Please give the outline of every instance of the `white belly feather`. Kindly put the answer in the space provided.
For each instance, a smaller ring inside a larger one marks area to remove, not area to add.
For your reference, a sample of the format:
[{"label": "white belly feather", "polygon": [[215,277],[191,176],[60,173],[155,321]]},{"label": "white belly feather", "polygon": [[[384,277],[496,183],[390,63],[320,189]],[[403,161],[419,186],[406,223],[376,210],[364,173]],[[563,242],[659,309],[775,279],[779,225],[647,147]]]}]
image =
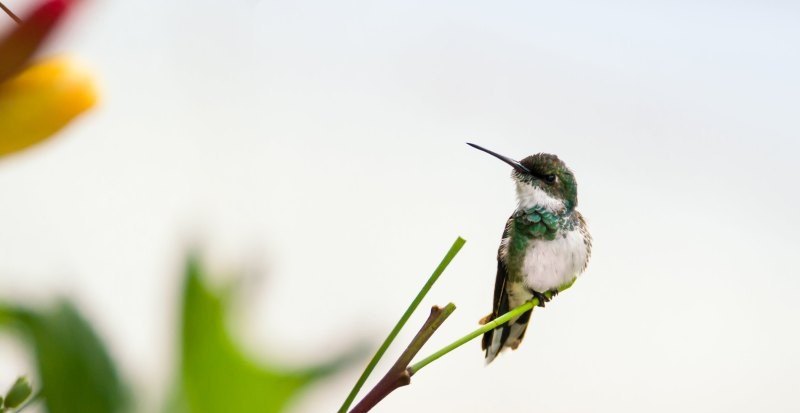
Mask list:
[{"label": "white belly feather", "polygon": [[561,233],[553,240],[533,239],[527,245],[522,265],[522,274],[526,286],[538,292],[545,292],[559,287],[575,279],[585,269],[588,258],[587,248],[580,230],[576,229],[568,232]]}]

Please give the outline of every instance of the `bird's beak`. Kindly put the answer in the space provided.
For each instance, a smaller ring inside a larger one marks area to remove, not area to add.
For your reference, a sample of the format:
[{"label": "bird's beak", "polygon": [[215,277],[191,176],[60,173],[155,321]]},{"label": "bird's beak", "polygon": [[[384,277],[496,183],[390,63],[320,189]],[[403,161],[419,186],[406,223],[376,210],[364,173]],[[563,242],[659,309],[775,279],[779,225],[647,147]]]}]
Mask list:
[{"label": "bird's beak", "polygon": [[479,150],[487,153],[499,159],[512,166],[518,172],[526,174],[530,174],[530,170],[517,161],[508,157],[504,156],[492,151],[475,144],[471,143],[466,143],[470,146]]}]

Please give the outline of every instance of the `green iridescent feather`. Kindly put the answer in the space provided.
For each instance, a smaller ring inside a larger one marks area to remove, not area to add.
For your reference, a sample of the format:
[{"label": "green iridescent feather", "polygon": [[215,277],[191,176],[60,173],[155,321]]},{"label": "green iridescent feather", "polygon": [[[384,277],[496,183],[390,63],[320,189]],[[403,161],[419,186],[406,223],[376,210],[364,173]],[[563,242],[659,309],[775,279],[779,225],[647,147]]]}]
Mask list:
[{"label": "green iridescent feather", "polygon": [[554,240],[562,223],[562,218],[540,206],[535,206],[524,211],[518,211],[514,214],[513,221],[513,226],[514,232],[517,236],[512,237],[512,245],[515,250],[519,251],[523,251],[530,239],[541,239]]}]

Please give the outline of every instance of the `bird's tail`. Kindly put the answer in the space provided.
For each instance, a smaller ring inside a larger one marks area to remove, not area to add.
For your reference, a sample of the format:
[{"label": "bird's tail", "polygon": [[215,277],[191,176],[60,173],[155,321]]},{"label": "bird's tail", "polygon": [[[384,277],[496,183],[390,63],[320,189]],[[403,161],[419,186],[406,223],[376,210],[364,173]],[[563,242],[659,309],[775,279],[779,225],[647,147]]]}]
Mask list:
[{"label": "bird's tail", "polygon": [[[485,352],[485,359],[487,364],[491,363],[495,358],[504,348],[508,347],[514,350],[518,347],[524,337],[532,313],[532,309],[521,315],[494,329],[485,333],[482,340],[482,348]],[[481,320],[482,325],[509,311],[509,300],[507,291],[503,291],[503,293],[498,304],[493,312]]]}]

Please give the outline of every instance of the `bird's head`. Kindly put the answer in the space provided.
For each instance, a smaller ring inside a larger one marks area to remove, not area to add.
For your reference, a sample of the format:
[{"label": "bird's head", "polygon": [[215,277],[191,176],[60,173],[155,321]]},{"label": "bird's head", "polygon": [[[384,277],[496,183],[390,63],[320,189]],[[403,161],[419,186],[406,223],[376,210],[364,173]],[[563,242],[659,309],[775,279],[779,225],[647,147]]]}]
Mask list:
[{"label": "bird's head", "polygon": [[536,205],[542,206],[552,211],[570,211],[577,206],[577,185],[573,172],[556,155],[544,153],[535,154],[518,161],[499,154],[469,142],[468,145],[494,156],[513,167],[512,176],[515,182],[519,209],[527,209]]}]

